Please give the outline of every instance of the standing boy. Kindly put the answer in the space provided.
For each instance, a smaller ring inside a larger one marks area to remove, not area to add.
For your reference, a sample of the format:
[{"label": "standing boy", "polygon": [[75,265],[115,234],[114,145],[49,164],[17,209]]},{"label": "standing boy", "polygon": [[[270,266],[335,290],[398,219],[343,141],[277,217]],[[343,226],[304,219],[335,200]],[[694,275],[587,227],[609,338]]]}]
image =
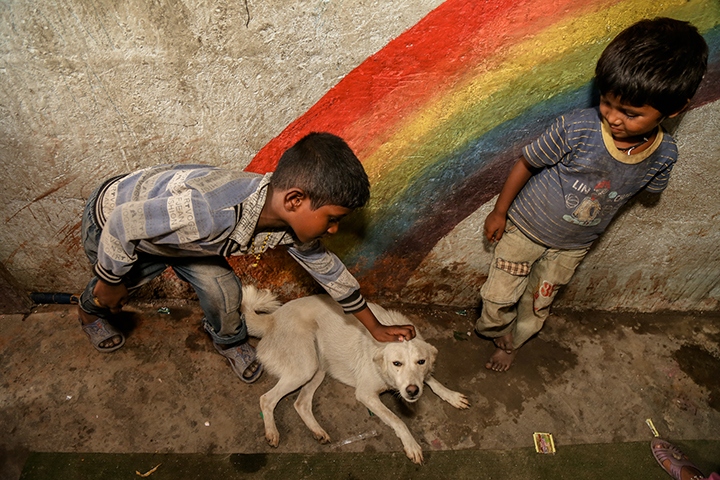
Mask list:
[{"label": "standing boy", "polygon": [[507,371],[519,347],[541,329],[559,287],[567,284],[593,242],[605,229],[620,207],[641,190],[658,193],[664,190],[677,157],[676,143],[659,125],[664,119],[676,116],[685,108],[701,82],[707,67],[708,48],[703,38],[692,24],[668,18],[639,21],[620,33],[603,52],[596,66],[596,83],[601,95],[599,108],[581,110],[562,116],[538,139],[523,149],[523,157],[514,165],[494,207],[485,222],[485,235],[490,242],[497,242],[488,278],[482,289],[482,313],[476,324],[476,332],[493,339],[496,349],[485,366],[490,370]]},{"label": "standing boy", "polygon": [[248,383],[255,381],[263,370],[247,341],[247,330],[240,309],[242,297],[241,284],[225,257],[232,255],[251,254],[258,260],[267,249],[287,244],[288,251],[348,313],[353,313],[378,341],[387,342],[414,338],[413,326],[382,326],[370,310],[359,290],[359,284],[337,257],[325,249],[319,238],[337,231],[340,220],[369,200],[369,181],[361,164],[347,144],[339,137],[326,133],[312,133],[303,138],[283,154],[274,173],[262,175],[198,165],[166,165],[148,168],[108,180],[92,193],[83,214],[82,233],[84,247],[96,273],[80,298],[79,315],[83,329],[98,352],[111,352],[121,347],[126,339],[107,320],[122,309],[130,292],[162,273],[169,266],[195,289],[204,313],[203,325],[219,353],[225,356],[240,379]]}]

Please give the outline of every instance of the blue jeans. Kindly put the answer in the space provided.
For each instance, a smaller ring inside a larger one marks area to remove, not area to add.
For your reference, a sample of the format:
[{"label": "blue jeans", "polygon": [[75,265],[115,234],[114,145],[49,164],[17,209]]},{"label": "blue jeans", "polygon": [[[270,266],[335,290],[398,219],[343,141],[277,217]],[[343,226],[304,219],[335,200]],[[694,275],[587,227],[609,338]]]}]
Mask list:
[{"label": "blue jeans", "polygon": [[[164,257],[137,252],[138,258],[132,268],[123,278],[123,282],[130,293],[159,275],[170,265],[178,277],[192,286],[198,296],[201,307],[204,313],[203,326],[216,344],[230,344],[244,341],[247,337],[247,330],[244,317],[240,311],[242,296],[242,283],[223,256],[192,257]],[[97,261],[97,250],[102,231],[97,225],[94,212],[94,207],[100,187],[91,194],[84,210],[82,220],[82,241],[87,256],[93,266]],[[95,276],[88,284],[80,298],[80,307],[89,314],[108,319],[112,314],[108,309],[98,306],[94,300],[93,290],[99,279]]]},{"label": "blue jeans", "polygon": [[481,289],[482,311],[475,327],[477,332],[488,337],[495,338],[513,333],[513,348],[518,348],[541,329],[550,312],[550,307],[559,289],[570,281],[576,269],[588,252],[589,248],[566,250],[547,247],[534,242],[526,236],[508,219],[504,234],[496,245],[487,280]]}]

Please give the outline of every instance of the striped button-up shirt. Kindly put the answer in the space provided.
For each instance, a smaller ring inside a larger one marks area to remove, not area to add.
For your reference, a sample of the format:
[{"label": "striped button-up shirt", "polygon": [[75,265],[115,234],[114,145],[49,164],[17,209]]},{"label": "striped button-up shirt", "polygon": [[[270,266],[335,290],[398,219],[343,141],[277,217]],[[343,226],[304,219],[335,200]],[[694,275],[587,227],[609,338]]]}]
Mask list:
[{"label": "striped button-up shirt", "polygon": [[272,173],[264,175],[200,165],[164,165],[144,169],[119,178],[106,184],[99,193],[95,208],[96,221],[102,232],[98,248],[98,260],[94,268],[95,274],[108,283],[117,284],[130,269],[140,253],[171,257],[220,255],[224,256],[248,254],[254,239],[255,250],[286,245],[291,256],[303,266],[349,314],[365,309],[366,303],[359,290],[359,284],[336,255],[326,249],[320,239],[306,244],[300,244],[291,229],[283,229],[254,232],[265,202]]}]

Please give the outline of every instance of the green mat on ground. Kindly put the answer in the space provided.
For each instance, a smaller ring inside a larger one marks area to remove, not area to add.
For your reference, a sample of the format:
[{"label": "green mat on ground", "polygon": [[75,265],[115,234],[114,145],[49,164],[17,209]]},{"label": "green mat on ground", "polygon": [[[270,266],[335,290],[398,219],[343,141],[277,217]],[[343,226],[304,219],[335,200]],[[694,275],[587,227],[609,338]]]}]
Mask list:
[{"label": "green mat on ground", "polygon": [[[560,480],[631,479],[666,480],[670,478],[658,465],[650,453],[649,441],[642,442],[559,446],[555,455],[538,455],[533,448],[496,450],[424,451],[425,463],[422,467],[411,463],[402,452],[392,453],[246,454],[153,454],[133,453],[129,454],[75,453],[31,453],[24,467],[20,480],[50,479],[57,480],[101,479],[106,480],[140,478],[158,465],[157,469],[145,477],[152,480],[233,479],[362,479],[381,480],[414,479],[556,479]],[[697,441],[675,442],[707,475],[720,467],[720,441]]]}]

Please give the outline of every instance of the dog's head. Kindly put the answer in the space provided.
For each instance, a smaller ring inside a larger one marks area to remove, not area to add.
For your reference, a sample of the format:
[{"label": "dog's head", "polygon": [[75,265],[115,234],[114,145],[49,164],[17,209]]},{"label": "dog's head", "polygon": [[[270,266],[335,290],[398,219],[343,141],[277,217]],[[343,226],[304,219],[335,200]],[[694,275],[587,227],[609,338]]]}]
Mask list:
[{"label": "dog's head", "polygon": [[379,349],[375,357],[375,361],[381,369],[386,383],[399,392],[405,401],[412,403],[418,400],[422,394],[425,380],[432,372],[438,349],[418,337],[409,341],[386,343]]}]

